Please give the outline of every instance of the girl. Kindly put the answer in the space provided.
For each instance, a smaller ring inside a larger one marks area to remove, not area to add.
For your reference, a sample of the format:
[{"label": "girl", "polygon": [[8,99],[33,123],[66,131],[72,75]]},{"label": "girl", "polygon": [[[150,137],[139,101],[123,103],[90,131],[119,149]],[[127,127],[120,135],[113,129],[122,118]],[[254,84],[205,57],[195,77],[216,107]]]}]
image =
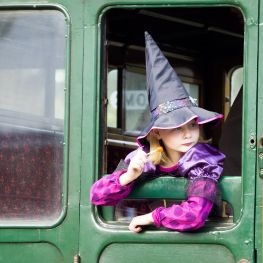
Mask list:
[{"label": "girl", "polygon": [[221,119],[223,115],[205,110],[197,106],[194,100],[190,97],[181,81],[150,35],[146,31],[146,63],[147,89],[149,97],[149,104],[152,117],[150,123],[137,140],[140,147],[135,151],[129,154],[125,159],[111,175],[106,176],[95,182],[91,189],[91,202],[96,205],[116,205],[131,192],[137,180],[142,174],[151,173],[156,176],[166,174],[177,176],[187,177],[189,181],[187,192],[187,199],[180,204],[174,204],[169,207],[158,207],[153,212],[134,217],[130,222],[129,229],[134,232],[140,232],[145,225],[153,225],[179,231],[189,231],[201,228],[211,211],[218,192],[217,182],[222,172],[222,167],[225,156],[216,149],[205,143],[199,143],[200,131],[200,125]]}]

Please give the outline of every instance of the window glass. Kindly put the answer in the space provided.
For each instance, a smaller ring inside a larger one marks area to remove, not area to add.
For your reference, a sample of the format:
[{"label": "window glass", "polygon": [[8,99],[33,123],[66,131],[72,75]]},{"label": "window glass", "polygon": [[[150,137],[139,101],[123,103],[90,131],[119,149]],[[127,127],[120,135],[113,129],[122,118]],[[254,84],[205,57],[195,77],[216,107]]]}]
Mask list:
[{"label": "window glass", "polygon": [[125,97],[124,95],[125,101],[125,131],[130,133],[134,133],[136,134],[140,132],[144,128],[145,124],[149,122],[150,118],[148,103],[148,99],[146,89],[146,81],[145,74],[130,71],[126,71],[125,78]]},{"label": "window glass", "polygon": [[183,82],[184,86],[189,94],[195,101],[198,105],[199,101],[199,85],[191,83],[188,83],[184,82],[184,84]]},{"label": "window glass", "polygon": [[108,88],[108,101],[109,101],[107,109],[107,117],[108,127],[112,127],[117,128],[117,82],[118,72],[115,68],[114,70],[110,70],[108,74],[108,84],[107,82]]},{"label": "window glass", "polygon": [[64,96],[65,78],[65,69],[57,69],[55,73],[55,100],[54,102],[55,106],[55,110],[54,117],[57,119],[64,119]]},{"label": "window glass", "polygon": [[235,100],[241,87],[243,84],[243,67],[241,67],[234,70],[231,76],[231,93],[230,95],[231,105],[232,107],[233,103]]},{"label": "window glass", "polygon": [[[22,113],[31,113],[35,115],[44,115],[44,102],[43,98],[45,93],[44,86],[44,76],[43,72],[39,69],[32,68],[24,69],[18,69],[15,68],[11,69],[1,69],[0,74],[0,78],[2,82],[0,89],[1,94],[0,101],[1,109],[9,110],[14,111],[18,111]],[[16,99],[16,103],[14,103],[14,99]],[[34,112],[32,108],[34,104]],[[16,84],[19,83],[19,85]]]},{"label": "window glass", "polygon": [[65,95],[65,42],[66,28],[65,17],[61,12],[53,10],[29,10],[19,11],[0,11],[0,80],[1,84],[0,89],[0,186],[0,224],[11,224],[15,221],[24,224],[40,224],[52,222],[60,216],[62,209],[63,144],[64,138],[63,128]]}]

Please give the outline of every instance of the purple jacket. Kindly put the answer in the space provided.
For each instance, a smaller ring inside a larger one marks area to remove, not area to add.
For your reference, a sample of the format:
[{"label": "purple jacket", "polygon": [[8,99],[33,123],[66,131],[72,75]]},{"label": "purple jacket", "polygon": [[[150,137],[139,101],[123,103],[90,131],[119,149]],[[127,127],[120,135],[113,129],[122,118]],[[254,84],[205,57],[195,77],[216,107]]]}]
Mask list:
[{"label": "purple jacket", "polygon": [[[175,204],[169,207],[157,207],[152,213],[155,226],[160,227],[162,226],[171,229],[179,231],[188,231],[197,229],[203,226],[212,208],[217,196],[218,190],[217,182],[223,170],[223,163],[225,156],[216,149],[209,145],[199,143],[186,152],[175,166],[167,168],[160,166],[155,166],[151,163],[147,163],[143,172],[152,172],[156,175],[165,173],[174,176],[185,177],[189,179],[189,183],[187,191],[187,199],[180,204]],[[91,204],[102,205],[114,206],[129,195],[133,188],[134,182],[122,187],[119,182],[119,177],[126,172],[125,166],[123,169],[118,169],[111,174],[103,177],[99,180],[95,182],[91,188],[90,195]],[[125,159],[123,163],[127,166],[135,152],[131,152]]]}]

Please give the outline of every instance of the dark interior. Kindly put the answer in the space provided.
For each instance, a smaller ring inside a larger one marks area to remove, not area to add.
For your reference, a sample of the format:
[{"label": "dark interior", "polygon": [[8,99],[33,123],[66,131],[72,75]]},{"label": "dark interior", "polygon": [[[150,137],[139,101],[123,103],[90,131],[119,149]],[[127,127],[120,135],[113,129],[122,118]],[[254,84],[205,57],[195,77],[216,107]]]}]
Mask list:
[{"label": "dark interior", "polygon": [[[243,45],[244,23],[242,15],[238,9],[229,7],[218,7],[214,8],[163,8],[141,9],[111,9],[107,14],[107,40],[123,44],[123,52],[132,45],[144,47],[144,31],[148,31],[157,42],[161,49],[169,52],[183,54],[191,56],[206,56],[209,54],[235,57],[243,54]],[[121,55],[114,54],[114,57],[121,60]]]}]

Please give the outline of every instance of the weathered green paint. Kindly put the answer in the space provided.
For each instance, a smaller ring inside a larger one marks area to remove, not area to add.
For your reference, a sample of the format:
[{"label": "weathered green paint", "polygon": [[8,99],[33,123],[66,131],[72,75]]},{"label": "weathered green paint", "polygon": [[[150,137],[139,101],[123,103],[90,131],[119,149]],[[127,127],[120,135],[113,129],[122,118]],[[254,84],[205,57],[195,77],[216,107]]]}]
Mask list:
[{"label": "weathered green paint", "polygon": [[104,249],[99,257],[99,262],[103,263],[120,262],[124,263],[143,262],[150,262],[155,263],[164,262],[171,263],[178,262],[201,263],[205,262],[222,263],[220,262],[229,263],[234,263],[235,261],[232,254],[228,249],[221,245],[205,244],[140,244],[136,243],[132,244],[121,244],[113,243],[108,246]]}]

